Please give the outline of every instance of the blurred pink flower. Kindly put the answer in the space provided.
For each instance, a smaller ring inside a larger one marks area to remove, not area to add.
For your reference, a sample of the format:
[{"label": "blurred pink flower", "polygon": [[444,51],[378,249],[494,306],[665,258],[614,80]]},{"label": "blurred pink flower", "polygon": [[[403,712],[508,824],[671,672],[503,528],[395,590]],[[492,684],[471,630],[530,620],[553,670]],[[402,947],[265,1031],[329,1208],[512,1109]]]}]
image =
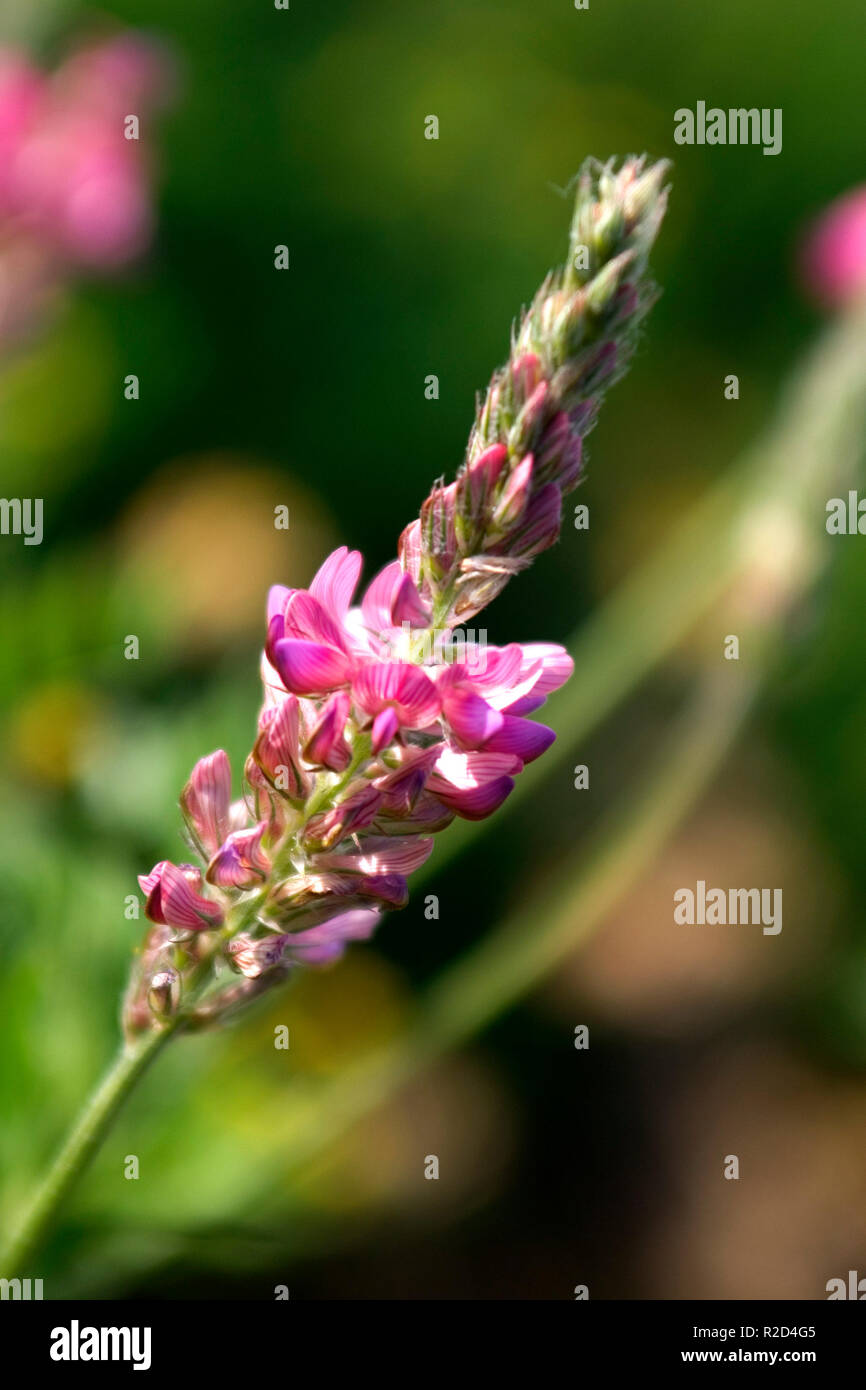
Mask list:
[{"label": "blurred pink flower", "polygon": [[815,222],[807,234],[801,250],[801,272],[805,286],[811,297],[827,307],[840,307],[866,289],[866,186],[859,186],[832,203]]},{"label": "blurred pink flower", "polygon": [[[43,73],[20,52],[0,48],[0,344],[41,319],[49,294],[75,273],[106,273],[130,263],[147,249],[153,234],[152,177],[146,117],[169,98],[173,84],[171,65],[161,47],[135,34],[124,34],[87,45],[74,53],[52,74]],[[130,116],[140,121],[139,138],[131,138],[126,122]]]}]

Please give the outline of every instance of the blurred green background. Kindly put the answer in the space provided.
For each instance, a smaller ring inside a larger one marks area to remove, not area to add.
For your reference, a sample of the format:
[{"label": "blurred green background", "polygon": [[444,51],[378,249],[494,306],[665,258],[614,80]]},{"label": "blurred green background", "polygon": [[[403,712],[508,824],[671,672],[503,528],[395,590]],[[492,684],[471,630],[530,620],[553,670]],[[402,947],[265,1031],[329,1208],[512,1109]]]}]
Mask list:
[{"label": "blurred green background", "polygon": [[[98,11],[73,3],[6,0],[0,34],[51,66],[75,38],[111,24],[153,31],[179,60],[178,100],[152,127],[159,229],[149,255],[124,276],[75,282],[39,333],[0,362],[1,493],[45,498],[45,543],[0,545],[0,934],[0,1140],[6,1224],[115,1045],[117,997],[142,926],[123,915],[137,873],[179,852],[177,795],[197,757],[223,745],[239,767],[254,732],[264,596],[270,582],[303,584],[334,543],[361,548],[371,574],[388,559],[434,478],[459,466],[477,392],[507,352],[509,322],[564,250],[570,206],[561,193],[586,154],[674,156],[672,205],[653,264],[664,290],[630,376],[610,397],[590,443],[589,532],[571,532],[486,614],[490,640],[562,640],[654,548],[765,422],[784,374],[818,327],[796,284],[794,254],[803,223],[864,174],[862,4],[838,0],[832,15],[805,0],[698,6],[690,0],[595,0],[581,13],[566,0],[377,3],[249,0],[121,0]],[[40,1268],[48,1297],[268,1298],[278,1283],[304,1298],[568,1298],[579,1282],[595,1297],[823,1297],[827,1279],[866,1266],[866,893],[862,884],[866,730],[862,623],[866,550],[855,537],[835,541],[832,572],[791,633],[785,660],[735,758],[657,864],[584,951],[466,1051],[428,1073],[296,1176],[281,1171],[310,1087],[398,1030],[422,984],[579,851],[589,828],[657,743],[690,660],[687,648],[581,750],[592,790],[576,794],[570,765],[555,765],[540,794],[497,823],[336,970],[309,975],[230,1032],[179,1042],[148,1077],[73,1200]],[[671,888],[697,880],[783,885],[786,926],[777,940],[734,929],[684,936],[672,923]],[[697,103],[784,109],[784,150],[673,146],[673,111]],[[720,1181],[726,1153],[740,1154],[743,1182]],[[273,1050],[274,1023],[290,1026],[291,1050]],[[292,510],[288,536],[271,524],[278,503]],[[440,895],[440,920],[424,920],[425,892]],[[590,1052],[572,1047],[577,1024],[591,1026]],[[126,374],[141,376],[141,400],[124,400]],[[140,636],[140,661],[123,660],[123,638]],[[274,271],[273,248],[289,245],[291,270]],[[428,1153],[440,1155],[440,1182],[423,1180]],[[124,1155],[139,1155],[141,1179],[123,1179]],[[724,400],[726,374],[739,375],[740,400]],[[422,138],[428,113],[440,117],[439,141]],[[424,399],[427,374],[439,376],[439,400]]]}]

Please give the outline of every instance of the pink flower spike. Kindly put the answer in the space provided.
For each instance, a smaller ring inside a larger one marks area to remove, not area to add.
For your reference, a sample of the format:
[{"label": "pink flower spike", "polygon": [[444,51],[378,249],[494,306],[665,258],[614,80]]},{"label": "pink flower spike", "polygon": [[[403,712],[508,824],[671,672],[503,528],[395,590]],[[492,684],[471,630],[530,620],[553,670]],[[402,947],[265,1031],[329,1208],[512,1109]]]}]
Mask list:
[{"label": "pink flower spike", "polygon": [[427,728],[438,717],[441,706],[440,696],[433,682],[418,666],[401,662],[370,662],[358,668],[353,681],[353,693],[357,702],[367,713],[376,715],[389,706],[393,709],[401,726],[417,729]]},{"label": "pink flower spike", "polygon": [[555,731],[547,726],[508,714],[503,716],[503,726],[483,745],[486,752],[494,751],[515,754],[524,764],[528,764],[540,756],[549,748],[556,738]]},{"label": "pink flower spike", "polygon": [[336,620],[342,620],[350,605],[360,574],[363,562],[360,552],[350,551],[343,545],[329,555],[317,572],[310,586],[310,593]]},{"label": "pink flower spike", "polygon": [[304,748],[304,757],[308,762],[328,767],[335,771],[343,771],[350,761],[350,751],[344,737],[344,731],[350,708],[349,692],[339,690],[328,702]]},{"label": "pink flower spike", "polygon": [[262,882],[271,869],[271,861],[260,845],[267,823],[262,821],[253,828],[235,832],[229,835],[209,864],[206,876],[208,881],[219,887],[249,888]]},{"label": "pink flower spike", "polygon": [[197,762],[180,799],[181,807],[190,829],[208,856],[215,852],[229,831],[229,814],[231,799],[231,772],[227,754],[221,749]]},{"label": "pink flower spike", "polygon": [[183,868],[168,861],[160,861],[148,875],[139,877],[139,883],[146,896],[145,912],[153,922],[189,930],[211,929],[222,924],[223,914],[219,905],[196,892]]},{"label": "pink flower spike", "polygon": [[372,753],[377,754],[393,740],[399,728],[399,719],[394,709],[389,707],[380,711],[374,718],[372,729]]},{"label": "pink flower spike", "polygon": [[327,693],[349,682],[353,665],[346,654],[332,647],[317,642],[288,639],[284,639],[275,643],[272,657],[273,663],[287,690],[299,695],[311,695]]}]

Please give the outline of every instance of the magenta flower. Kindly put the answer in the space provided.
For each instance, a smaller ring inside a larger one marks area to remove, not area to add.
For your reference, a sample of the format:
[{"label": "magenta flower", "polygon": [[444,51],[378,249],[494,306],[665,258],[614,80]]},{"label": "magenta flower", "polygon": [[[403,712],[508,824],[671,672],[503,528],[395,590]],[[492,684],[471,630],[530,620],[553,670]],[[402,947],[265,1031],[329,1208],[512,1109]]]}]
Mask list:
[{"label": "magenta flower", "polygon": [[407,904],[410,876],[424,864],[454,817],[481,820],[501,807],[524,768],[549,748],[555,731],[531,717],[572,674],[572,658],[552,642],[488,646],[485,633],[465,633],[459,622],[479,611],[559,533],[563,495],[580,480],[584,436],[592,425],[604,388],[627,360],[651,295],[644,278],[646,256],[662,214],[664,165],[644,172],[642,161],[628,161],[621,171],[589,169],[579,183],[572,239],[590,247],[591,271],[580,275],[572,264],[548,277],[516,334],[511,359],[494,377],[476,422],[464,466],[454,482],[437,484],[400,540],[399,556],[373,577],[356,603],[363,558],[343,546],[326,558],[307,589],[271,588],[261,669],[263,699],[254,746],[244,766],[244,794],[233,802],[229,760],[221,750],[199,760],[180,799],[190,839],[202,867],[162,863],[140,880],[153,928],[127,998],[127,1031],[162,1023],[170,1007],[194,1027],[219,1019],[301,965],[326,965],[338,959],[351,941],[369,938],[383,914]]}]

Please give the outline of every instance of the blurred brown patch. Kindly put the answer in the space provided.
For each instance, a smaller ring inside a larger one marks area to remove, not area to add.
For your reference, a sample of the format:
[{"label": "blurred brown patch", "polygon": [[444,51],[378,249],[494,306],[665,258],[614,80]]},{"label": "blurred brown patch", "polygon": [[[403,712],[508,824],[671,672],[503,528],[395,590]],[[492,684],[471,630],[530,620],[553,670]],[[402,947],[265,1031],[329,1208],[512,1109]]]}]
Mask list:
[{"label": "blurred brown patch", "polygon": [[[670,1034],[699,1030],[756,998],[785,988],[822,946],[837,895],[829,870],[790,807],[777,806],[776,783],[784,774],[751,754],[749,768],[728,774],[728,782],[688,823],[590,941],[556,971],[545,997],[571,1018],[578,999],[608,1020],[655,1033]],[[784,924],[778,936],[764,935],[760,925],[678,925],[674,920],[674,892],[684,886],[694,891],[699,878],[710,888],[782,888]]]},{"label": "blurred brown patch", "polygon": [[[320,499],[292,477],[239,455],[219,453],[182,458],[167,465],[134,497],[119,535],[122,574],[171,630],[175,638],[197,649],[223,646],[227,640],[263,628],[266,594],[271,583],[305,586],[334,543],[333,528]],[[275,507],[289,507],[289,530],[275,528]]]},{"label": "blurred brown patch", "polygon": [[[692,1070],[670,1099],[659,1098],[669,1189],[652,1224],[643,1260],[647,1296],[676,1299],[825,1299],[827,1282],[856,1268],[866,1276],[866,1088],[861,1080],[829,1076],[767,1042],[748,1041]],[[739,1157],[739,1180],[723,1178],[726,1154]]]}]

